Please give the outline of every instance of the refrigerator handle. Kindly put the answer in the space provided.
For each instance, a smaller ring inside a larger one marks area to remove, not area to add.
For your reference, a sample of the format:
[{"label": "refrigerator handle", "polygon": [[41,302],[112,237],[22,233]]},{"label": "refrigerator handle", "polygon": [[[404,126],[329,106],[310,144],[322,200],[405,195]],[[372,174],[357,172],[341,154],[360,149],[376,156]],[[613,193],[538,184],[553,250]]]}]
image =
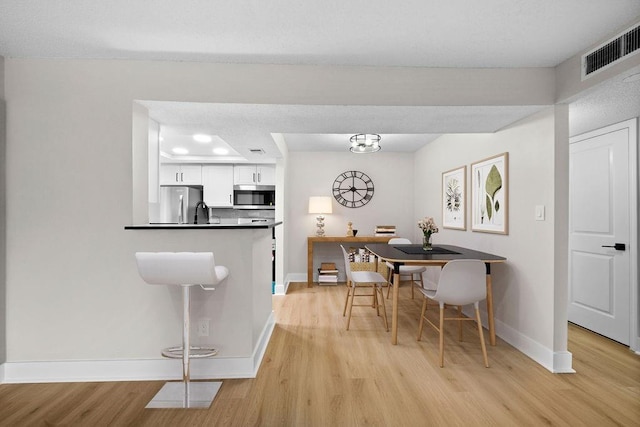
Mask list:
[{"label": "refrigerator handle", "polygon": [[184,219],[183,212],[184,210],[183,195],[180,195],[179,198],[178,224],[184,224]]}]

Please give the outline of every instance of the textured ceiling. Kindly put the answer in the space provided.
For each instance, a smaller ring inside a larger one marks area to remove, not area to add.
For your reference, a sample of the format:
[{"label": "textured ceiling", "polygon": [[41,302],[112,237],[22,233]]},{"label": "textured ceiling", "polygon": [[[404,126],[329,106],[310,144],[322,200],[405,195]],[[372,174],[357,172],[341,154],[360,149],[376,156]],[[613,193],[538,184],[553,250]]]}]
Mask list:
[{"label": "textured ceiling", "polygon": [[[7,57],[137,59],[246,63],[445,67],[552,67],[597,43],[617,34],[612,33],[640,19],[640,0],[411,0],[400,2],[381,0],[268,1],[252,0],[223,1],[219,0],[0,0],[0,55]],[[242,156],[250,148],[264,148],[268,157],[278,157],[271,133],[283,133],[291,150],[343,150],[341,139],[355,132],[375,132],[383,134],[382,146],[385,151],[413,151],[444,132],[491,132],[531,113],[538,107],[379,108],[369,111],[354,107],[254,106],[209,105],[227,120],[212,122],[194,104],[152,103],[151,114],[162,123],[169,144],[172,133],[177,140],[197,131],[218,135]],[[613,91],[604,84],[571,106],[572,134],[613,112],[637,101],[639,82],[629,86],[612,81]],[[248,115],[238,115],[237,108],[243,108]]]},{"label": "textured ceiling", "polygon": [[640,14],[640,0],[410,0],[399,2],[384,0],[280,0],[276,1],[244,0],[225,1],[217,0],[31,0],[10,1],[3,0],[0,4],[0,55],[8,57],[109,58],[179,60],[244,63],[329,64],[445,67],[552,67],[602,39],[613,35],[611,31],[622,27]]},{"label": "textured ceiling", "polygon": [[150,110],[150,117],[163,125],[163,136],[166,141],[170,135],[190,135],[194,133],[208,133],[217,135],[236,149],[241,156],[250,156],[249,148],[263,148],[267,157],[280,157],[270,134],[282,133],[290,151],[345,151],[349,144],[349,137],[355,133],[376,133],[383,134],[381,145],[386,152],[413,152],[443,133],[462,133],[493,132],[519,119],[540,110],[541,106],[495,107],[407,107],[321,106],[233,104],[179,103],[151,101],[139,101]]}]

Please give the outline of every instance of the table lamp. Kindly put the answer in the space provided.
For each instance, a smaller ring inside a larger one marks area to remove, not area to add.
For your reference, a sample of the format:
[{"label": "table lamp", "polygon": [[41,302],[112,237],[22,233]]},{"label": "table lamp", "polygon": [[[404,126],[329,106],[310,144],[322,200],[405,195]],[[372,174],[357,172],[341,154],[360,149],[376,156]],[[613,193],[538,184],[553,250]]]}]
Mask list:
[{"label": "table lamp", "polygon": [[331,197],[327,196],[310,196],[309,199],[309,206],[308,211],[309,213],[318,214],[317,219],[317,225],[316,236],[320,237],[324,237],[324,214],[328,214],[332,213],[332,206]]}]

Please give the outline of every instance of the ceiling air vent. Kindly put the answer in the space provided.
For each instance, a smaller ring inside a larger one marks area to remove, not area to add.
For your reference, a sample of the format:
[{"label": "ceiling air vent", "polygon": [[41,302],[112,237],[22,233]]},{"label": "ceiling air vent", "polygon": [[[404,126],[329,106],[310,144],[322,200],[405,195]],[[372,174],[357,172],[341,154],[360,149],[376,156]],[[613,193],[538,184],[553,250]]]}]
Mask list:
[{"label": "ceiling air vent", "polygon": [[622,33],[622,34],[598,47],[583,56],[583,79],[589,76],[595,72],[604,68],[621,60],[626,56],[638,50],[640,46],[640,25],[638,25]]},{"label": "ceiling air vent", "polygon": [[261,154],[259,155],[265,154],[265,151],[263,149],[257,148],[252,148],[248,150],[253,154]]}]

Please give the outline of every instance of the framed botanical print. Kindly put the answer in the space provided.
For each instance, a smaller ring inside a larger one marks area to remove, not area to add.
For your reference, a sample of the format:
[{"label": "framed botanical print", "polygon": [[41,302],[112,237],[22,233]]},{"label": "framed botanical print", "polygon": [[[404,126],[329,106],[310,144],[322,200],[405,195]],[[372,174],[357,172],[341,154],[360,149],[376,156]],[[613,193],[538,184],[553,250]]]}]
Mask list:
[{"label": "framed botanical print", "polygon": [[466,165],[458,168],[442,173],[442,224],[443,228],[466,230]]},{"label": "framed botanical print", "polygon": [[508,234],[508,152],[500,154],[471,164],[471,205],[472,231],[504,234]]}]

